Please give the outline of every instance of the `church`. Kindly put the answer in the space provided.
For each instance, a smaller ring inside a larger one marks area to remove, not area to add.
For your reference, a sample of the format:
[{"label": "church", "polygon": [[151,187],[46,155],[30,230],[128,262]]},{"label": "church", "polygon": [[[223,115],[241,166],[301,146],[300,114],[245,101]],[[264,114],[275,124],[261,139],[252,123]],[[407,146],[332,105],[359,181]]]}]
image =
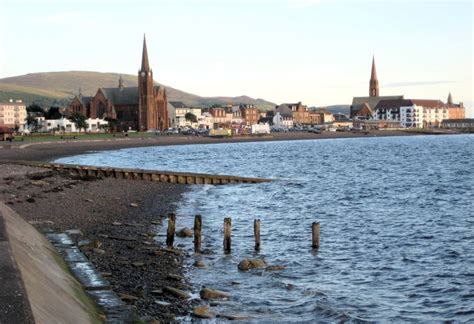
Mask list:
[{"label": "church", "polygon": [[86,118],[96,118],[105,119],[115,124],[118,131],[136,130],[137,131],[158,130],[162,131],[169,128],[170,123],[168,115],[168,103],[166,90],[162,85],[155,86],[153,79],[153,72],[150,67],[147,50],[146,40],[144,36],[143,44],[141,68],[138,72],[138,87],[124,87],[122,78],[120,77],[117,88],[99,88],[94,96],[84,96],[80,93],[71,102],[68,109],[70,115],[77,113],[82,115]]}]

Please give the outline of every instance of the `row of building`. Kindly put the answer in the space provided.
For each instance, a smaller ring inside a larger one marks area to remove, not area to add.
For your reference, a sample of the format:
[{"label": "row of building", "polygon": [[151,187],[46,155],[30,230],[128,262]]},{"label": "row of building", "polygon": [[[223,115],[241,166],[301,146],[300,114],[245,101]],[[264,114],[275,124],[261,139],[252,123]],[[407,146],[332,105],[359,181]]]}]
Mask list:
[{"label": "row of building", "polygon": [[359,124],[367,126],[373,125],[379,127],[389,128],[393,127],[412,128],[420,128],[441,127],[443,122],[449,120],[465,118],[465,109],[463,103],[454,103],[450,92],[446,103],[436,99],[406,99],[404,95],[390,96],[379,96],[379,84],[376,71],[375,60],[373,59],[372,64],[371,77],[369,83],[369,97],[354,97],[350,109],[350,118]]}]

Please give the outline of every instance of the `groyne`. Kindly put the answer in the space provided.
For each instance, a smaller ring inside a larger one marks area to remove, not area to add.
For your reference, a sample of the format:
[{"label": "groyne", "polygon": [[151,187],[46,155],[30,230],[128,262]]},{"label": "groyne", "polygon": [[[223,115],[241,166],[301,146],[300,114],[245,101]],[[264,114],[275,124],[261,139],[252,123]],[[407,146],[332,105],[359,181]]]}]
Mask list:
[{"label": "groyne", "polygon": [[238,183],[259,183],[270,182],[270,179],[257,178],[222,175],[218,175],[195,173],[176,172],[153,170],[149,170],[124,168],[89,166],[56,163],[29,161],[0,161],[4,164],[13,164],[50,169],[55,171],[64,172],[79,176],[86,176],[102,178],[109,177],[118,179],[137,180],[142,180],[167,183],[188,184],[207,184],[218,185]]}]

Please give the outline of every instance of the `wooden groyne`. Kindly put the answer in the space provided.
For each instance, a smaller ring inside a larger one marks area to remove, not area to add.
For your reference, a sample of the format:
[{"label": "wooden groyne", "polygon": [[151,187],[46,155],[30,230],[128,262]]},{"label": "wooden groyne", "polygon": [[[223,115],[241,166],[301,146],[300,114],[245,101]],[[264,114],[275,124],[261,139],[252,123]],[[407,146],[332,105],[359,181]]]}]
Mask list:
[{"label": "wooden groyne", "polygon": [[16,164],[34,167],[46,168],[61,172],[65,172],[79,176],[86,176],[102,178],[109,177],[119,179],[142,180],[157,182],[184,184],[208,184],[217,185],[237,183],[258,183],[269,182],[272,181],[268,179],[221,175],[194,173],[175,172],[152,170],[106,167],[90,166],[67,164],[30,161],[3,161],[0,163],[9,164]]}]

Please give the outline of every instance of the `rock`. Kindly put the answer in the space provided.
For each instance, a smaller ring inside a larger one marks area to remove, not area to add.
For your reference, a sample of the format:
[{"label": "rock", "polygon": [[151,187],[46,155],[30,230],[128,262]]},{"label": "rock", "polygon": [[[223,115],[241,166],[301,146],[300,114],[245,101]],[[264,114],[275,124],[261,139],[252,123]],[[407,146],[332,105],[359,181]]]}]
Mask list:
[{"label": "rock", "polygon": [[77,229],[72,229],[70,230],[66,230],[65,232],[71,235],[80,235],[82,236],[83,234],[81,230]]},{"label": "rock", "polygon": [[35,199],[31,197],[29,197],[25,200],[30,203],[34,203],[35,201]]},{"label": "rock", "polygon": [[185,279],[181,276],[176,274],[168,274],[166,278],[170,280],[181,281]]},{"label": "rock", "polygon": [[132,262],[131,264],[135,267],[141,267],[145,265],[145,263],[143,262]]},{"label": "rock", "polygon": [[289,283],[287,284],[286,285],[286,289],[289,290],[293,290],[294,289],[294,285]]},{"label": "rock", "polygon": [[97,248],[94,248],[93,251],[94,253],[99,254],[104,254],[106,253],[105,250]]},{"label": "rock", "polygon": [[267,266],[265,269],[265,271],[276,271],[283,270],[287,267],[286,266],[280,265],[270,265],[272,266]]},{"label": "rock", "polygon": [[123,223],[117,222],[116,221],[111,224],[114,226],[121,226],[122,224]]},{"label": "rock", "polygon": [[107,238],[110,237],[106,234],[98,234],[99,237],[103,238]]},{"label": "rock", "polygon": [[154,294],[159,295],[163,294],[163,290],[161,289],[155,289],[150,291],[152,292],[150,293]]},{"label": "rock", "polygon": [[189,294],[184,291],[181,290],[176,288],[170,287],[169,288],[168,286],[163,288],[163,291],[172,295],[178,298],[183,299],[188,299],[190,298]]},{"label": "rock", "polygon": [[87,240],[82,240],[78,242],[78,246],[83,248],[86,249],[90,249],[99,248],[103,245],[102,244],[99,240],[93,240],[85,239]]},{"label": "rock", "polygon": [[171,303],[164,301],[159,300],[155,300],[154,303],[160,306],[166,307],[171,305]]},{"label": "rock", "polygon": [[194,266],[198,268],[205,268],[206,266],[204,262],[200,260],[196,260],[194,263]]},{"label": "rock", "polygon": [[139,207],[139,204],[135,203],[130,203],[130,207]]},{"label": "rock", "polygon": [[228,293],[221,291],[208,288],[202,288],[200,292],[200,297],[203,299],[222,299],[229,298],[231,295]]},{"label": "rock", "polygon": [[43,180],[33,180],[30,182],[32,185],[39,186],[45,186],[49,184],[49,183]]},{"label": "rock", "polygon": [[250,317],[245,315],[233,314],[218,314],[217,317],[222,318],[224,318],[228,320],[232,320],[243,321],[249,320],[252,318]]},{"label": "rock", "polygon": [[134,301],[139,299],[138,297],[125,293],[118,293],[119,296],[122,300],[127,301]]},{"label": "rock", "polygon": [[247,271],[251,269],[260,268],[265,268],[267,265],[265,261],[258,259],[243,259],[238,265],[238,269],[242,271]]},{"label": "rock", "polygon": [[186,227],[184,228],[183,228],[177,232],[176,231],[176,236],[179,237],[183,238],[188,237],[192,237],[193,235],[193,234],[192,230]]},{"label": "rock", "polygon": [[209,311],[209,306],[205,305],[203,306],[199,306],[194,308],[193,311],[193,315],[196,317],[206,319],[210,319],[214,317],[214,315],[213,313]]},{"label": "rock", "polygon": [[102,277],[108,277],[112,276],[112,273],[110,272],[102,272],[100,273]]},{"label": "rock", "polygon": [[93,202],[93,199],[85,199],[86,202]]}]

